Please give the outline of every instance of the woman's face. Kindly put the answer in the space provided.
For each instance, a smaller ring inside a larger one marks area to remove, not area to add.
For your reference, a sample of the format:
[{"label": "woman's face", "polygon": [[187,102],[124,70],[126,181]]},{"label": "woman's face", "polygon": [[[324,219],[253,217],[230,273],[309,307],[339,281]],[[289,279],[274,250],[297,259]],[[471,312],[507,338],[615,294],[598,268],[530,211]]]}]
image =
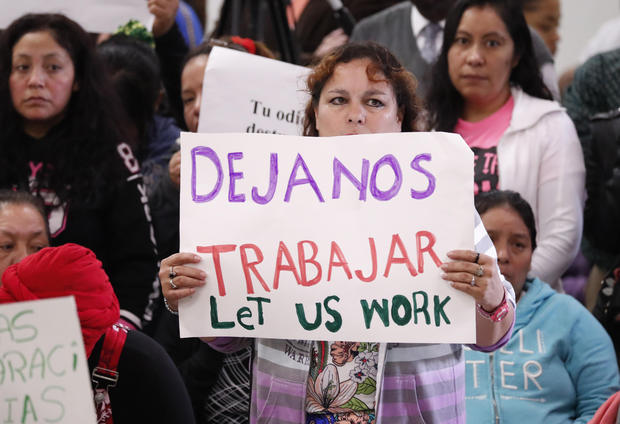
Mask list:
[{"label": "woman's face", "polygon": [[7,267],[20,261],[27,256],[36,252],[49,245],[44,218],[40,214],[34,207],[28,204],[8,204],[0,208],[0,277]]},{"label": "woman's face", "polygon": [[181,81],[181,93],[184,111],[184,117],[187,128],[191,132],[196,132],[198,127],[204,74],[208,59],[208,55],[199,55],[187,62],[182,72]]},{"label": "woman's face", "polygon": [[524,15],[528,24],[536,30],[543,40],[553,55],[555,55],[557,48],[557,44],[560,38],[558,31],[560,20],[560,4],[559,0],[538,0],[535,9],[531,10],[524,10]]},{"label": "woman's face", "polygon": [[510,95],[509,77],[512,69],[519,62],[514,56],[514,43],[503,21],[492,7],[471,7],[464,12],[456,32],[453,42],[448,51],[448,70],[451,81],[456,89],[464,99],[466,106],[471,105],[488,108],[497,104],[497,109],[503,105]]},{"label": "woman's face", "polygon": [[77,90],[74,65],[68,52],[56,42],[48,31],[29,32],[22,36],[14,46],[12,52],[12,66],[9,82],[12,101],[16,110],[22,117],[25,132],[37,138],[44,136],[52,127],[62,120],[64,114],[73,92]]},{"label": "woman's face", "polygon": [[336,66],[332,75],[323,88],[319,100],[314,112],[316,117],[316,128],[320,136],[335,136],[359,134],[400,132],[402,128],[402,114],[399,110],[391,84],[384,80],[384,76],[380,73],[373,76],[377,81],[368,80],[367,69],[371,62],[367,59],[357,59],[347,63],[341,63]]},{"label": "woman's face", "polygon": [[521,292],[530,268],[533,250],[529,230],[520,215],[511,207],[507,205],[502,205],[490,209],[481,216],[482,221],[496,249],[498,257],[498,264],[503,275],[513,286],[518,297]]}]

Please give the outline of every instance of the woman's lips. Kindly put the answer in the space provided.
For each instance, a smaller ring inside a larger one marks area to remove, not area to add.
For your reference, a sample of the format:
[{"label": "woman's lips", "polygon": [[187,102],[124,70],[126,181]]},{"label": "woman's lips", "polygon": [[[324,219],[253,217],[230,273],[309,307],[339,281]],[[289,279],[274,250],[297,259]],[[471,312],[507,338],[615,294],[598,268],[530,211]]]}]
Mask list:
[{"label": "woman's lips", "polygon": [[475,81],[479,81],[486,80],[487,78],[483,76],[477,75],[462,75],[461,78],[467,80]]},{"label": "woman's lips", "polygon": [[43,103],[47,102],[47,99],[43,98],[45,97],[34,96],[26,99],[25,103],[29,104],[33,103],[37,104],[39,103]]}]

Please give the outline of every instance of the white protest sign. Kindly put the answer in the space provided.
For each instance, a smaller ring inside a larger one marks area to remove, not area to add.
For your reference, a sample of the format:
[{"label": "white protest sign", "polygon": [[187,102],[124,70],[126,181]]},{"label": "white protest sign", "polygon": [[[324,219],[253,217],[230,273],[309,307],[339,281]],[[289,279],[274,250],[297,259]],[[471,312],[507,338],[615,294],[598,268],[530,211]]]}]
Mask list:
[{"label": "white protest sign", "polygon": [[209,57],[204,78],[198,132],[217,133],[221,132],[272,133],[295,135],[302,135],[304,110],[309,96],[305,91],[305,81],[310,69],[226,48],[214,47]]},{"label": "white protest sign", "polygon": [[440,264],[447,259],[446,253],[453,249],[473,249],[473,153],[458,135],[442,133],[402,133],[320,138],[258,134],[182,134],[181,144],[180,251],[197,253],[203,258],[199,266],[208,273],[208,284],[180,302],[180,336],[235,336],[292,339],[470,343],[475,341],[475,302],[440,278]]},{"label": "white protest sign", "polygon": [[36,422],[76,424],[96,423],[96,419],[93,396],[77,310],[73,297],[58,298],[0,305],[0,417],[3,423],[32,423]]},{"label": "white protest sign", "polygon": [[61,13],[79,23],[86,31],[94,33],[108,33],[113,32],[121,25],[126,23],[131,19],[138,20],[150,30],[154,17],[149,13],[146,0],[19,0],[17,1],[7,1],[2,4],[2,12],[0,16],[0,28],[7,28],[11,22],[27,13]]}]

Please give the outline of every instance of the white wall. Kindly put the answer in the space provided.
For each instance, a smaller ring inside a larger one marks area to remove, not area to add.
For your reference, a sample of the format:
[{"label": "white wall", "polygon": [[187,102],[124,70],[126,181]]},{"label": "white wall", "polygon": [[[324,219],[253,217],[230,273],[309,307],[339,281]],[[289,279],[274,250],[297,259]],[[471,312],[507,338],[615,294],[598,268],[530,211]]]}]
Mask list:
[{"label": "white wall", "polygon": [[602,23],[614,17],[620,15],[620,0],[561,0],[562,14],[560,28],[560,35],[561,39],[555,59],[558,74],[577,63],[580,55],[590,37],[594,35]]}]

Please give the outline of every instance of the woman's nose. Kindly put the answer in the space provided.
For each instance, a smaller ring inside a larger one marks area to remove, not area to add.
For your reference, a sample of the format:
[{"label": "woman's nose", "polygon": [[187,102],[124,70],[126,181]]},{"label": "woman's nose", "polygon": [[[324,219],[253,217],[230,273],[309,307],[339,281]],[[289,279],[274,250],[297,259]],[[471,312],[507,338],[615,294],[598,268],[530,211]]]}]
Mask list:
[{"label": "woman's nose", "polygon": [[484,58],[483,57],[482,52],[480,47],[476,45],[473,45],[469,50],[467,53],[467,63],[471,66],[477,66],[483,63]]},{"label": "woman's nose", "polygon": [[31,86],[39,86],[43,85],[43,83],[45,76],[43,69],[33,66],[30,72],[28,80],[28,85]]},{"label": "woman's nose", "polygon": [[347,119],[349,123],[364,124],[365,122],[366,111],[361,104],[351,104],[349,108],[348,107]]},{"label": "woman's nose", "polygon": [[10,265],[20,262],[23,259],[28,256],[30,252],[29,253],[28,249],[26,245],[17,245],[13,251],[11,257]]},{"label": "woman's nose", "polygon": [[193,112],[196,117],[199,117],[201,106],[201,94],[197,94],[196,98],[193,105]]},{"label": "woman's nose", "polygon": [[498,243],[495,246],[497,253],[498,263],[506,263],[509,261],[509,257],[507,245]]}]

